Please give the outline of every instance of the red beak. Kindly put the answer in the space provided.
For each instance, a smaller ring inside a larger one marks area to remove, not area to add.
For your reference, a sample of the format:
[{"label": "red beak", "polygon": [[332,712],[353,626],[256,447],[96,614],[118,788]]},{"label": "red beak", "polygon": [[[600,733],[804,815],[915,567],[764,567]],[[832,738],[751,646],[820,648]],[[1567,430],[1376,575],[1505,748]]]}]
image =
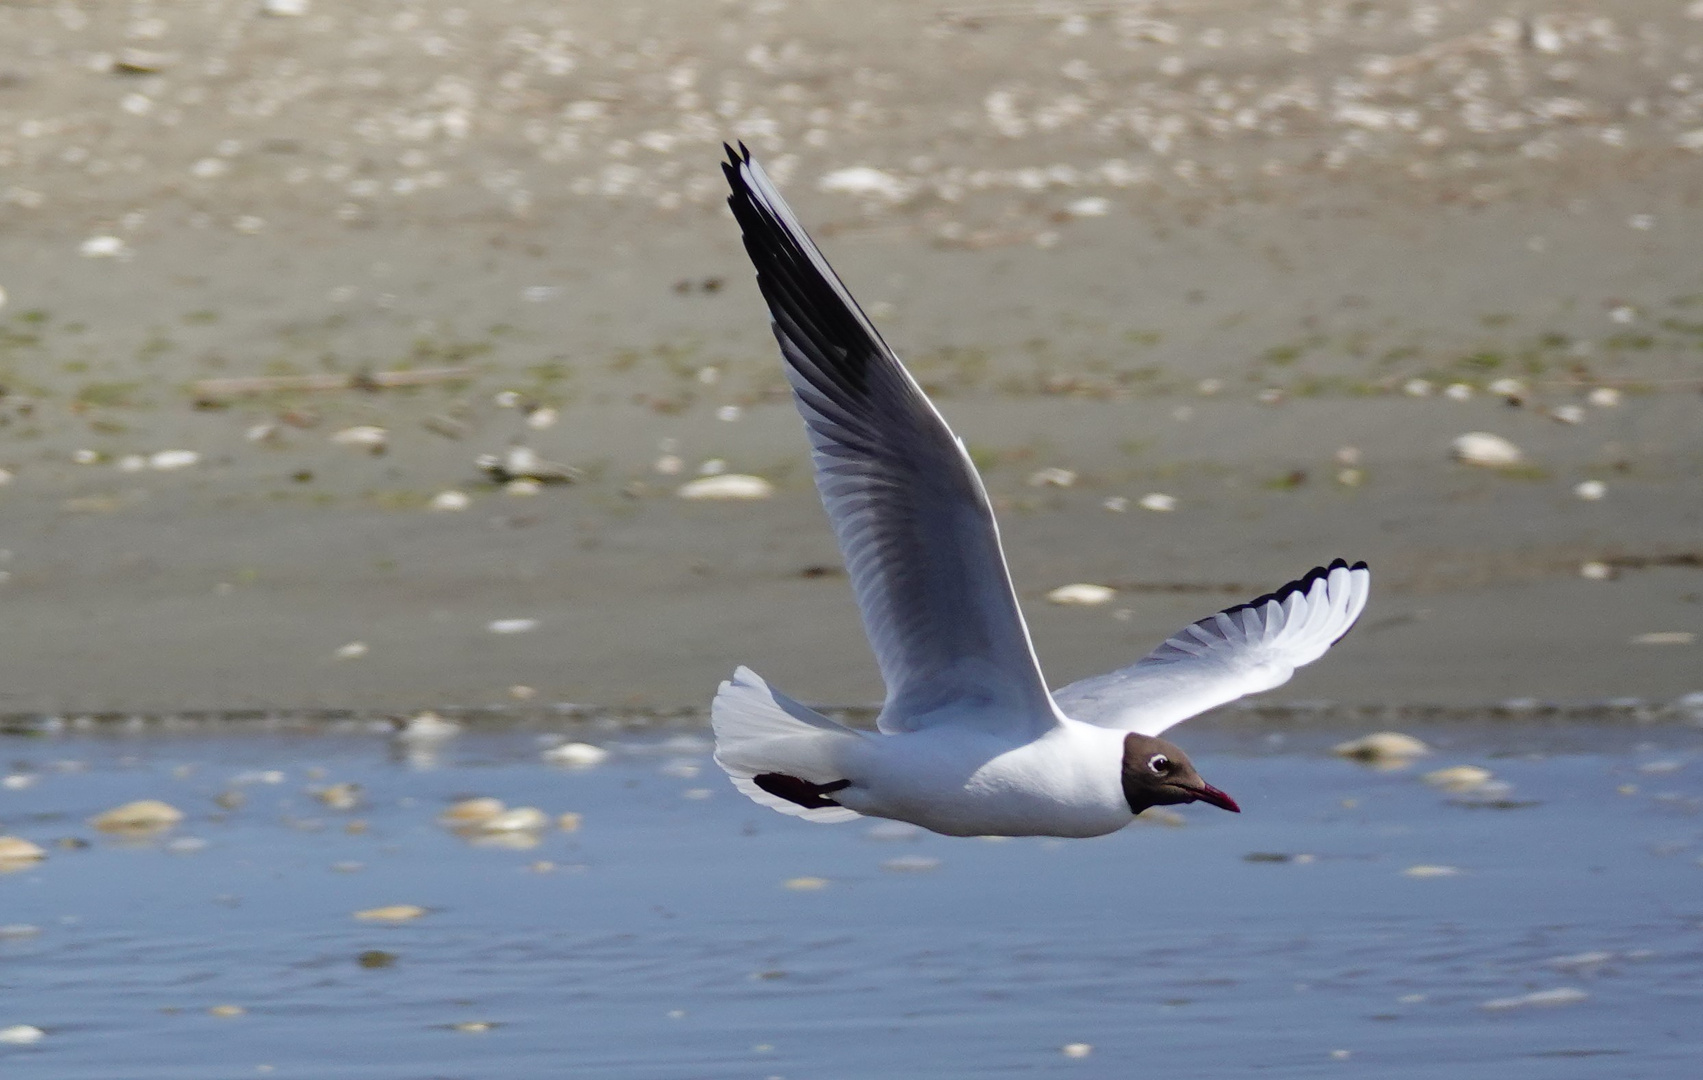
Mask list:
[{"label": "red beak", "polygon": [[1240,813],[1240,809],[1237,803],[1226,793],[1208,784],[1203,784],[1198,788],[1188,789],[1197,801],[1203,801],[1233,813]]}]

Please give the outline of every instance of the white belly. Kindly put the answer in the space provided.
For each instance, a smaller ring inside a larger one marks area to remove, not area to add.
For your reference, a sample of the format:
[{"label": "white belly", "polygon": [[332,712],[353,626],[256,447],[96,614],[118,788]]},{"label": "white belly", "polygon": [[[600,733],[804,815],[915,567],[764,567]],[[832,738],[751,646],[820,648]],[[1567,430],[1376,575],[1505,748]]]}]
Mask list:
[{"label": "white belly", "polygon": [[862,814],[906,821],[945,835],[976,835],[1090,837],[1118,831],[1134,819],[1121,790],[1121,761],[1117,740],[1060,731],[1023,745],[949,729],[932,728],[917,732],[886,736],[867,741],[853,760],[845,762],[852,786],[834,795],[841,804]]}]

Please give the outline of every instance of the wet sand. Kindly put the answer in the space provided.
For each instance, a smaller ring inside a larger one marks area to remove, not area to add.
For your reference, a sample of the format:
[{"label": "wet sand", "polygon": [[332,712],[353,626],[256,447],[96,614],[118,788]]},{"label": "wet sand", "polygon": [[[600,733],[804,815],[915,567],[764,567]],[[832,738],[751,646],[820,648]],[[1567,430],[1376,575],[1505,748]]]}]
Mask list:
[{"label": "wet sand", "polygon": [[[1344,555],[1374,564],[1375,597],[1359,632],[1276,696],[1367,703],[1670,699],[1703,688],[1703,402],[1697,70],[1703,24],[1672,3],[1562,4],[1547,12],[1234,5],[1103,6],[1074,19],[1016,5],[888,9],[854,21],[833,5],[625,5],[621,14],[537,4],[487,11],[426,2],[404,12],[356,3],[278,19],[234,3],[100,20],[45,6],[0,11],[0,36],[28,46],[0,63],[0,464],[14,475],[0,493],[5,711],[485,704],[530,686],[542,702],[701,704],[737,662],[810,701],[867,702],[880,696],[735,230],[720,204],[719,140],[744,137],[773,167],[843,274],[983,463],[1044,664],[1057,682],[1133,660],[1181,624]],[[280,394],[208,404],[197,379],[457,367],[468,376],[424,389]],[[582,477],[523,498],[486,483],[473,459],[520,441]],[[712,460],[777,485],[762,502],[693,504],[672,492]],[[1526,463],[1496,472],[1450,461],[1451,439],[1480,429],[1515,441]],[[1043,595],[1077,580],[1120,588],[1103,608],[1055,608]],[[198,463],[170,473],[121,463],[170,448],[198,451]],[[382,456],[330,441],[355,424],[387,429]],[[1045,467],[1075,472],[1070,488],[1030,485]],[[1515,407],[1488,388],[1507,377],[1526,385]],[[470,496],[465,511],[428,509],[450,489]],[[492,620],[525,618],[535,630],[493,635]],[[1149,492],[1177,500],[1168,514],[1138,507]],[[533,406],[558,410],[552,427],[526,425]]]}]

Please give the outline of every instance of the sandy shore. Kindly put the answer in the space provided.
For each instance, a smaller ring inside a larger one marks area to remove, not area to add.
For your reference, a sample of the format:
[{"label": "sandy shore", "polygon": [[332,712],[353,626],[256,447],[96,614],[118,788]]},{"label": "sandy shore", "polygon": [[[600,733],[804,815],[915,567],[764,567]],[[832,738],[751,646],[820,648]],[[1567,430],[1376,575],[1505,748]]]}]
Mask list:
[{"label": "sandy shore", "polygon": [[[669,705],[702,702],[737,662],[812,701],[862,702],[880,695],[735,230],[720,203],[719,140],[742,137],[770,163],[844,275],[984,464],[1043,661],[1058,682],[1135,659],[1170,630],[1340,555],[1373,563],[1377,591],[1361,630],[1280,694],[1373,703],[1673,697],[1703,688],[1703,269],[1703,93],[1703,23],[1674,3],[1555,4],[1547,11],[1242,3],[1082,5],[1076,15],[1013,4],[883,8],[853,20],[836,4],[505,5],[315,4],[304,17],[268,17],[246,2],[98,17],[71,6],[0,9],[0,38],[28,45],[0,62],[0,446],[4,710],[326,706],[393,708],[503,701],[519,685],[545,700]],[[198,380],[448,367],[468,374],[420,389],[283,393],[209,401]],[[580,477],[521,497],[488,482],[474,460],[521,443]],[[673,491],[713,461],[777,485],[765,501],[693,504]],[[1525,452],[1519,467],[1486,471],[1451,461],[1451,440],[1471,430],[1503,435]],[[1100,608],[1049,606],[1047,591],[1077,580],[1119,587]],[[385,429],[382,455],[332,439],[358,424]],[[159,471],[148,456],[177,448],[200,455],[191,466]],[[1071,487],[1036,486],[1041,469],[1070,470]],[[459,512],[429,508],[452,489],[469,498]],[[1175,498],[1170,513],[1140,508],[1150,492]],[[1517,405],[1490,387],[1518,379]]]}]

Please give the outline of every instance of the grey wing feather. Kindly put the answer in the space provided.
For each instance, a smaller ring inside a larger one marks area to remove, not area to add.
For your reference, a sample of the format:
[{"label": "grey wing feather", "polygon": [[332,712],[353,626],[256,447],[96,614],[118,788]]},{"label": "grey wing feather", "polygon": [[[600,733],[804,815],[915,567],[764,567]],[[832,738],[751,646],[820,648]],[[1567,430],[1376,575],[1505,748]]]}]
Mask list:
[{"label": "grey wing feather", "polygon": [[883,730],[908,730],[966,715],[981,715],[983,724],[1049,726],[1056,717],[1012,588],[987,494],[963,447],[858,306],[767,177],[742,147],[723,167],[733,193],[729,199],[768,306],[791,386],[811,442],[818,489],[835,529],[868,634],[889,693],[879,724]]},{"label": "grey wing feather", "polygon": [[1338,560],[1247,604],[1237,605],[1189,625],[1134,665],[1106,674],[1084,679],[1055,691],[1054,699],[1065,716],[1102,726],[1155,736],[1184,719],[1249,694],[1271,689],[1288,681],[1296,669],[1319,658],[1354,625],[1368,599],[1370,575],[1366,564]]}]

